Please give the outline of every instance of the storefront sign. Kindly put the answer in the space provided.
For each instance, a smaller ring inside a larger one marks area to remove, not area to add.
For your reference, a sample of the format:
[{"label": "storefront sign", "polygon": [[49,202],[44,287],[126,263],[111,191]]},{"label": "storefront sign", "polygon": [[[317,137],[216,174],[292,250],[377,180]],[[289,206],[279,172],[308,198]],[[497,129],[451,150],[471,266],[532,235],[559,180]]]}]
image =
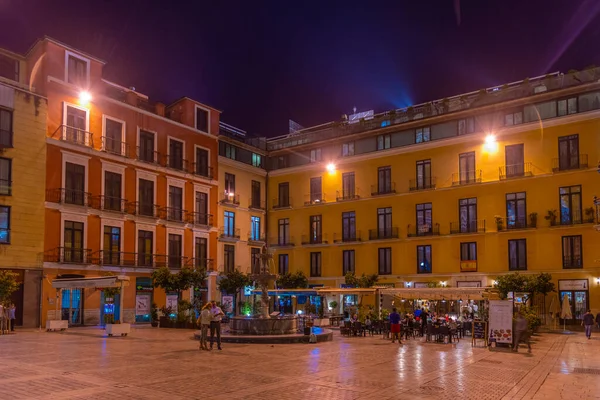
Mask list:
[{"label": "storefront sign", "polygon": [[513,302],[505,300],[489,300],[489,337],[490,341],[494,341],[497,343],[505,343],[512,344],[513,324]]},{"label": "storefront sign", "polygon": [[136,315],[146,315],[150,313],[151,294],[139,294],[137,295],[136,296]]},{"label": "storefront sign", "polygon": [[481,287],[481,281],[458,281],[457,283],[457,287]]},{"label": "storefront sign", "polygon": [[487,334],[486,336],[487,328],[487,322],[481,321],[473,321],[472,330],[472,345],[474,345],[477,339],[478,340],[484,340],[486,343],[487,346]]},{"label": "storefront sign", "polygon": [[152,280],[151,278],[143,277],[137,277],[136,280],[136,289],[139,293],[139,291],[145,292],[153,292],[153,287]]},{"label": "storefront sign", "polygon": [[233,311],[233,304],[234,300],[233,296],[227,295],[226,296],[222,296],[221,303],[221,308],[224,313],[231,312]]},{"label": "storefront sign", "polygon": [[588,285],[588,280],[586,279],[583,279],[579,280],[559,280],[559,290],[563,291],[580,290],[588,290],[589,286]]},{"label": "storefront sign", "polygon": [[178,303],[178,295],[176,294],[167,294],[166,297],[166,307],[168,308],[170,307],[173,313],[177,313]]},{"label": "storefront sign", "polygon": [[414,288],[428,288],[429,286],[430,285],[426,282],[415,282],[414,284]]}]

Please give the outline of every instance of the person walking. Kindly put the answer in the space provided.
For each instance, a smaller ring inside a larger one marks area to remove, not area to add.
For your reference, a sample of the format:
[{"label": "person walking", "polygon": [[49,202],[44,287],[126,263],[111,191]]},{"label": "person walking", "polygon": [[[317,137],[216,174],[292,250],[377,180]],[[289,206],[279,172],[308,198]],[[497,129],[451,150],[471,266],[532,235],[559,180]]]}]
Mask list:
[{"label": "person walking", "polygon": [[588,340],[591,339],[592,327],[593,329],[594,321],[594,317],[590,310],[588,309],[586,313],[583,317],[582,324],[585,328],[585,333]]},{"label": "person walking", "polygon": [[211,312],[212,318],[210,322],[210,349],[213,350],[213,346],[215,331],[217,336],[217,346],[218,350],[222,350],[221,345],[221,324],[222,318],[224,314],[221,308],[217,306],[215,301],[211,301]]},{"label": "person walking", "polygon": [[197,324],[200,325],[201,331],[200,345],[199,349],[208,351],[209,350],[207,342],[209,329],[210,329],[210,325],[212,320],[212,303],[207,303],[203,308],[198,319]]},{"label": "person walking", "polygon": [[13,333],[15,331],[16,315],[16,308],[14,304],[12,303],[11,303],[8,309],[8,318],[10,321],[10,329]]},{"label": "person walking", "polygon": [[531,353],[532,351],[530,342],[529,338],[528,325],[527,321],[520,310],[517,315],[515,326],[515,342],[513,350],[514,352],[518,352],[519,343],[522,342],[526,343],[528,347],[528,352]]},{"label": "person walking", "polygon": [[401,331],[400,320],[401,322],[401,317],[396,308],[393,308],[392,312],[389,316],[390,326],[390,330],[392,334],[392,343],[394,343],[396,338],[398,339],[399,344],[402,344],[400,333]]}]

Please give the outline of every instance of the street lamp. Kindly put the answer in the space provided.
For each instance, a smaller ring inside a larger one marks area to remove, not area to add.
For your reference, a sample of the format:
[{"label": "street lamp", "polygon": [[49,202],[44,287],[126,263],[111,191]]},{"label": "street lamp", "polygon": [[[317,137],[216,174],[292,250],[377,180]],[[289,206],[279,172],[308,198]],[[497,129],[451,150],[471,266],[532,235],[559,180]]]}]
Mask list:
[{"label": "street lamp", "polygon": [[81,105],[87,105],[92,99],[92,97],[90,93],[86,91],[82,91],[79,95],[79,100]]}]

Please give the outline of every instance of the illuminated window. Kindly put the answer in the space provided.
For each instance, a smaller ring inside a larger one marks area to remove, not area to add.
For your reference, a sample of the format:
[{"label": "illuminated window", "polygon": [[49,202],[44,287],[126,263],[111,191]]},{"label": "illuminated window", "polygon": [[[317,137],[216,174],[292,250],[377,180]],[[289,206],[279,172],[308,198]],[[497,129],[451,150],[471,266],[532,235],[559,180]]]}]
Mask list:
[{"label": "illuminated window", "polygon": [[422,127],[424,128],[420,128],[416,129],[415,134],[415,141],[416,143],[420,143],[430,141],[430,128],[428,127]]}]

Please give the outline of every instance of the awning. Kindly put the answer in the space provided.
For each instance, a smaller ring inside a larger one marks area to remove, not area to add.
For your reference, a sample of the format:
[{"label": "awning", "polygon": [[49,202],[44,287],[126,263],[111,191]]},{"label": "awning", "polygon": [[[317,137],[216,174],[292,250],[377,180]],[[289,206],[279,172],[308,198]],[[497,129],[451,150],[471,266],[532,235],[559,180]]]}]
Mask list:
[{"label": "awning", "polygon": [[[317,296],[317,291],[313,289],[268,289],[268,296],[281,295],[296,295],[313,296]],[[263,294],[261,293],[263,292],[259,289],[252,290],[252,294],[257,295]]]},{"label": "awning", "polygon": [[380,293],[384,295],[392,295],[404,299],[416,299],[439,300],[482,300],[488,296],[491,288],[470,288],[464,287],[462,288],[392,288],[380,289]]},{"label": "awning", "polygon": [[120,276],[95,277],[81,278],[74,278],[54,279],[52,282],[52,287],[58,289],[93,288],[91,287],[97,288],[120,287],[122,282],[124,282],[124,286],[128,285],[130,278],[127,276],[118,275]]}]

